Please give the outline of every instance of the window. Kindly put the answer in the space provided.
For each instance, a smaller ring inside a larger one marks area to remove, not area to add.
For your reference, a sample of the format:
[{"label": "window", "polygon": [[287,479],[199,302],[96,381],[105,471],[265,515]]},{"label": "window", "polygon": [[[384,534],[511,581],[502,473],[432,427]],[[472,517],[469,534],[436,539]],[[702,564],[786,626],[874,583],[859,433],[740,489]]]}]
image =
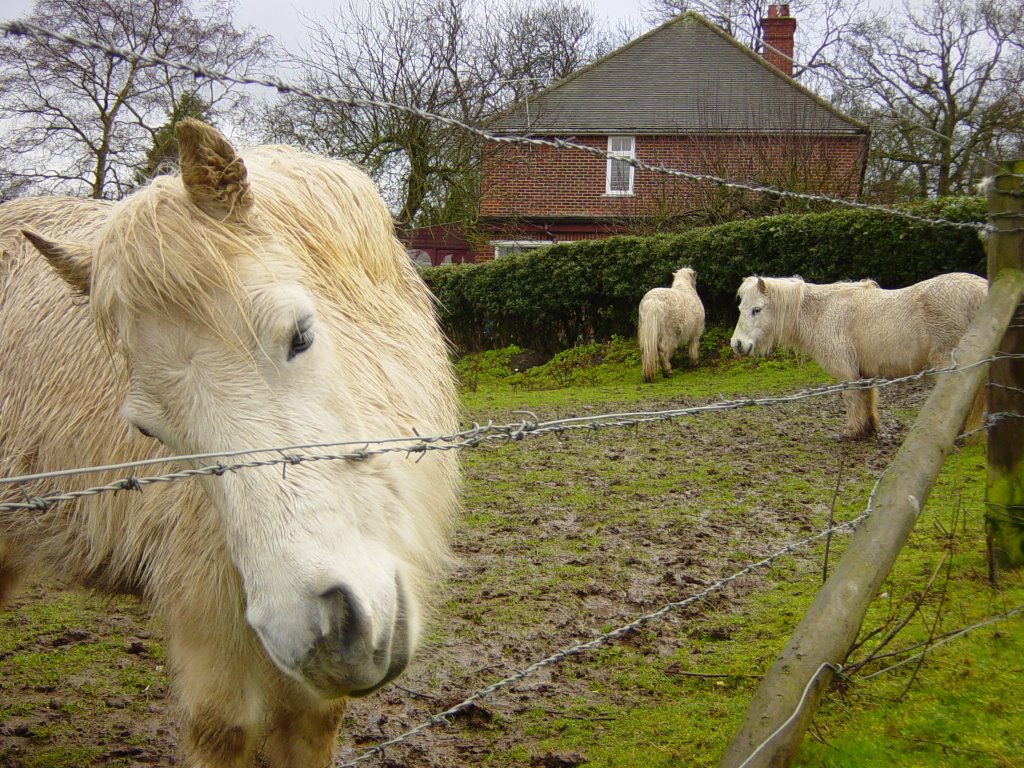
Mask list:
[{"label": "window", "polygon": [[494,248],[494,257],[498,258],[516,253],[520,253],[551,245],[553,241],[503,240],[501,241],[491,241],[491,244]]},{"label": "window", "polygon": [[608,152],[610,156],[607,161],[606,195],[633,195],[634,166],[614,158],[618,157],[635,158],[635,139],[631,136],[608,136]]}]

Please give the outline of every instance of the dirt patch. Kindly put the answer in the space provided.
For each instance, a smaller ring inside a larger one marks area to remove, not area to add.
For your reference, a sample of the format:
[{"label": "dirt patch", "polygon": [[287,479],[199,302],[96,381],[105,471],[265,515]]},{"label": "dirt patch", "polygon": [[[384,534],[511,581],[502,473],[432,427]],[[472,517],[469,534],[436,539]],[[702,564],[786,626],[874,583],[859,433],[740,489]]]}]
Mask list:
[{"label": "dirt patch", "polygon": [[512,356],[511,356],[508,363],[508,368],[510,372],[521,372],[547,363],[551,356],[530,350],[525,350]]},{"label": "dirt patch", "polygon": [[[838,397],[806,400],[771,409],[751,409],[664,423],[532,439],[467,454],[467,511],[454,542],[461,564],[439,590],[440,603],[417,659],[398,683],[351,704],[340,739],[339,758],[352,760],[367,748],[424,723],[488,685],[508,679],[537,662],[683,599],[790,541],[818,529],[829,516],[848,519],[861,511],[867,488],[892,456],[906,428],[892,414],[893,408],[914,409],[928,387],[910,386],[883,395],[885,428],[880,440],[849,444],[835,440],[843,421]],[[43,765],[174,766],[175,729],[158,635],[133,603],[89,598],[35,585],[0,616],[0,761],[7,768]],[[622,668],[600,662],[602,650],[568,654],[525,675],[364,764],[388,766],[477,766],[504,753],[502,765],[573,766],[588,762],[587,749],[552,747],[546,720],[600,722],[614,710],[644,706],[642,686],[619,684]],[[696,668],[710,645],[729,642],[748,595],[764,587],[760,576],[751,576],[624,634],[609,645],[647,661],[662,676],[679,680]],[[785,582],[788,568],[817,570],[821,564],[810,554],[772,575]],[[35,659],[50,659],[55,671],[26,673]],[[844,491],[833,505],[837,481]],[[76,764],[75,753],[91,757]]]}]

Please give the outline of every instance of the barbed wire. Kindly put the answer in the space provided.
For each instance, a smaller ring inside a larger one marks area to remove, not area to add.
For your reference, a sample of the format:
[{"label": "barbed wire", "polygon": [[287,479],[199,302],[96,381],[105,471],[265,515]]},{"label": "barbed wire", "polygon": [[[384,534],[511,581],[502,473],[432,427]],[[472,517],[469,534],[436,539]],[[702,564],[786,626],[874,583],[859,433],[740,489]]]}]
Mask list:
[{"label": "barbed wire", "polygon": [[972,631],[979,629],[999,621],[1003,621],[1024,612],[1024,606],[1019,606],[972,624],[947,633],[937,640],[926,641],[901,651],[894,651],[893,654],[903,653],[921,645],[925,646],[922,650],[893,664],[865,676],[851,677],[845,674],[848,668],[841,664],[822,662],[808,681],[793,711],[787,719],[758,745],[737,768],[746,768],[779,734],[783,733],[802,711],[810,691],[822,671],[830,668],[836,676],[842,676],[847,683],[865,682],[885,673],[891,672],[900,667],[924,656],[947,643],[965,636]]},{"label": "barbed wire", "polygon": [[[856,517],[842,523],[828,527],[810,536],[786,544],[760,560],[753,562],[681,600],[667,603],[654,612],[642,615],[627,623],[587,641],[562,649],[539,660],[504,678],[479,689],[458,703],[429,717],[419,724],[394,737],[378,743],[348,761],[334,763],[334,768],[351,768],[375,757],[382,757],[387,749],[400,745],[436,726],[450,724],[451,718],[493,693],[515,684],[545,668],[559,663],[569,658],[601,647],[650,623],[702,600],[757,570],[768,567],[777,560],[823,539],[851,530],[873,513],[874,498],[888,468],[877,479],[868,496],[864,511]],[[939,640],[927,643],[923,650],[892,665],[861,678],[866,681],[923,656],[938,647],[983,626],[1005,619],[1024,611],[1024,606],[1020,606],[946,634]],[[843,673],[844,665],[823,662],[809,680],[791,715],[748,756],[739,768],[747,765],[785,729],[798,716],[804,705],[811,688],[823,670],[830,667],[837,676]]]},{"label": "barbed wire", "polygon": [[749,564],[684,599],[667,603],[657,610],[640,616],[629,622],[589,640],[555,652],[500,680],[483,687],[462,701],[428,718],[418,725],[397,736],[374,745],[347,762],[335,762],[334,768],[350,768],[384,753],[386,749],[399,745],[435,726],[448,725],[451,718],[492,693],[512,685],[545,668],[559,663],[569,658],[603,646],[673,612],[681,610],[725,588],[736,581],[760,569],[770,566],[777,560],[827,537],[853,529],[872,513],[874,497],[884,475],[884,471],[870,492],[864,511],[854,518],[822,530],[810,536],[786,544],[760,560]]},{"label": "barbed wire", "polygon": [[[231,458],[241,456],[271,456],[265,458],[187,468],[157,475],[139,477],[132,475],[88,488],[38,494],[21,501],[0,503],[0,512],[14,511],[45,512],[55,505],[109,492],[139,490],[150,485],[206,476],[221,476],[229,472],[279,466],[285,467],[320,461],[364,461],[376,456],[395,454],[419,457],[432,450],[455,450],[508,443],[542,435],[625,427],[753,407],[768,407],[855,390],[889,387],[922,380],[927,377],[947,374],[1007,358],[1024,358],[1020,355],[1000,354],[970,365],[927,370],[897,378],[871,378],[819,386],[784,395],[721,400],[707,404],[655,411],[620,412],[563,418],[541,422],[530,412],[516,411],[526,417],[519,422],[502,424],[474,424],[468,429],[450,435],[397,437],[373,440],[299,444],[280,447],[244,449],[225,453],[209,453],[173,456],[92,467],[85,467],[0,478],[0,486],[59,479],[93,473],[127,470],[159,464],[187,463],[214,458]],[[1003,418],[1020,418],[1020,414],[989,414],[988,426]],[[322,453],[310,453],[306,451],[339,448],[352,449]]]},{"label": "barbed wire", "polygon": [[808,202],[826,202],[833,205],[875,212],[933,226],[945,226],[976,231],[983,235],[991,232],[988,223],[955,221],[918,215],[910,212],[833,196],[797,192],[770,186],[734,181],[708,174],[698,174],[611,153],[605,150],[565,139],[549,139],[519,135],[493,133],[451,117],[437,114],[412,106],[382,100],[321,94],[295,84],[268,77],[241,77],[207,67],[190,64],[151,54],[143,54],[106,42],[55,31],[27,21],[20,20],[0,23],[0,30],[6,35],[23,36],[42,43],[53,40],[93,50],[134,63],[154,64],[190,74],[194,77],[243,86],[256,86],[272,88],[282,95],[293,94],[319,102],[358,109],[386,109],[410,114],[421,119],[449,126],[494,143],[518,144],[576,150],[604,159],[614,159],[641,170],[680,178],[697,183],[709,183],[729,189]]}]

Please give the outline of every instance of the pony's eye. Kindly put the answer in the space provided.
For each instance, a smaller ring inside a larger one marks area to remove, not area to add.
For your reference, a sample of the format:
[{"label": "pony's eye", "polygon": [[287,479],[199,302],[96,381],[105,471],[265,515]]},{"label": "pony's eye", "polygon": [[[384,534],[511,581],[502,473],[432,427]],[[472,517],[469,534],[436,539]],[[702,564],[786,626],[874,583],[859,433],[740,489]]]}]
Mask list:
[{"label": "pony's eye", "polygon": [[137,431],[143,436],[147,438],[154,439],[158,439],[155,435],[145,428],[140,426],[136,426]]},{"label": "pony's eye", "polygon": [[314,338],[312,330],[308,328],[301,328],[297,328],[291,339],[288,354],[288,359],[291,360],[296,356],[308,350],[312,345]]},{"label": "pony's eye", "polygon": [[756,315],[760,313],[762,308],[760,307],[753,307],[751,310],[751,314],[752,316]]}]

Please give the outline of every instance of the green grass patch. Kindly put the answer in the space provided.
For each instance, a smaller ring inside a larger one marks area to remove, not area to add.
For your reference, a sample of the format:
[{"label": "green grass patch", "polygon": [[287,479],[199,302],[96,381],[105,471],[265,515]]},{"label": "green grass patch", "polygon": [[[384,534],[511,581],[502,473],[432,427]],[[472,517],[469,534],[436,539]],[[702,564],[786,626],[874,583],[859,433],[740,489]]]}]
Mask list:
[{"label": "green grass patch", "polygon": [[[860,513],[879,474],[895,453],[930,385],[881,394],[884,438],[852,444],[835,441],[843,425],[842,407],[835,395],[787,405],[731,410],[629,427],[548,435],[463,452],[465,509],[453,537],[460,563],[443,583],[418,657],[396,686],[352,702],[339,740],[346,750],[392,736],[515,671],[691,596],[791,541],[815,534],[829,519],[846,520]],[[478,709],[388,750],[389,762],[497,768],[567,764],[581,756],[591,768],[716,765],[759,683],[849,541],[837,535],[827,548],[821,540],[594,650],[567,656],[478,701]],[[1016,701],[1024,675],[1024,620],[1020,616],[952,634],[1024,603],[1024,576],[1005,573],[998,588],[987,584],[983,542],[984,446],[976,443],[952,451],[899,561],[873,601],[848,664],[866,662],[830,689],[795,760],[798,766],[995,766],[1016,766],[1024,749],[1024,710]],[[133,764],[116,746],[142,744],[166,723],[164,660],[160,644],[145,635],[143,655],[125,653],[146,623],[135,603],[32,589],[0,618],[0,766],[55,768]],[[515,410],[528,410],[542,420],[610,412],[661,410],[734,398],[795,392],[830,381],[815,364],[791,354],[751,361],[730,356],[721,333],[707,341],[698,369],[679,358],[675,375],[644,386],[634,340],[581,347],[541,363],[516,347],[464,358],[457,364],[466,421],[513,420]],[[950,639],[916,660],[926,643]]]},{"label": "green grass patch", "polygon": [[[955,450],[948,460],[915,531],[863,622],[862,645],[849,660],[859,661],[892,630],[895,635],[877,652],[880,656],[829,692],[795,761],[800,766],[1012,766],[1023,748],[1024,708],[1016,707],[1014,693],[1023,681],[1024,619],[1012,618],[947,641],[916,662],[885,670],[916,652],[915,647],[1024,603],[1024,587],[1018,574],[1009,574],[997,590],[986,584],[981,513],[985,473],[984,447],[975,443]],[[571,447],[553,446],[543,468],[528,465],[538,457],[503,448],[465,457],[470,475],[467,523],[500,538],[500,528],[519,519],[513,510],[539,509],[551,517],[593,516],[594,535],[585,548],[598,549],[607,531],[629,526],[655,539],[686,526],[741,523],[758,507],[768,506],[801,519],[800,527],[780,518],[777,534],[782,542],[816,530],[833,514],[838,521],[860,514],[879,471],[898,445],[883,450],[869,442],[848,448],[833,441],[842,428],[842,407],[833,395],[828,416],[791,417],[782,409],[753,409],[736,416],[714,415],[685,422],[696,436],[710,420],[722,418],[729,426],[708,426],[723,438],[765,447],[741,462],[701,444],[666,466],[658,448],[610,449],[605,441],[567,440]],[[792,558],[780,559],[736,607],[707,610],[691,622],[679,621],[674,640],[643,643],[621,641],[574,663],[552,677],[586,681],[587,693],[526,711],[517,728],[528,736],[531,747],[495,745],[481,764],[508,767],[538,760],[547,752],[583,754],[589,766],[716,766],[763,674],[803,615],[822,580],[824,545],[821,541]],[[790,354],[762,360],[735,360],[720,350],[702,350],[703,364],[693,371],[678,357],[675,375],[641,385],[635,342],[619,339],[611,345],[583,347],[523,372],[508,365],[524,353],[517,349],[486,353],[486,376],[465,387],[465,371],[478,364],[470,358],[460,362],[464,406],[470,419],[483,421],[526,409],[544,418],[605,412],[640,403],[645,410],[747,395],[793,392],[831,382],[813,362]],[[740,530],[725,539],[720,553],[739,568],[764,552],[763,542]],[[882,391],[883,420],[903,430],[914,420],[919,403]],[[772,497],[748,486],[757,461],[770,466]],[[561,548],[537,543],[538,562],[585,549],[574,543]],[[555,567],[549,576],[533,575],[546,589],[571,576]],[[650,500],[684,496],[697,504],[650,507]],[[831,543],[830,566],[840,558],[847,539],[839,536]],[[605,583],[627,590],[629,579],[622,570]],[[643,562],[643,551],[617,555],[617,562]],[[503,577],[483,575],[493,589]],[[560,481],[561,493],[540,488]],[[622,444],[640,438],[623,430]],[[514,621],[529,621],[524,611]]]}]

